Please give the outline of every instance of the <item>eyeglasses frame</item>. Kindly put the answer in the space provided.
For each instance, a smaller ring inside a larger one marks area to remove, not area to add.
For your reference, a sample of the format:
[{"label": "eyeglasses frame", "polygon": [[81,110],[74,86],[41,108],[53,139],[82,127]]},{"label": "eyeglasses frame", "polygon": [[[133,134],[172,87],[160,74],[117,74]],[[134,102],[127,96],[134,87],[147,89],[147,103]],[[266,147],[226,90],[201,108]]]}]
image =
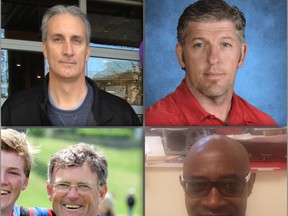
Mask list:
[{"label": "eyeglasses frame", "polygon": [[68,192],[72,189],[70,188],[74,188],[79,194],[79,191],[82,192],[84,191],[82,190],[83,191],[79,190],[79,185],[85,185],[89,187],[89,190],[86,191],[90,191],[90,190],[98,188],[99,189],[102,185],[103,184],[99,183],[95,186],[85,183],[73,184],[71,184],[63,182],[55,182],[51,184],[50,185],[57,190],[57,186],[59,186],[61,184],[66,184],[68,186],[69,184],[68,190],[64,192]]},{"label": "eyeglasses frame", "polygon": [[[185,179],[184,180],[183,175],[180,175],[179,177],[180,183],[183,188],[185,192],[186,194],[187,192],[187,183],[191,182],[192,179]],[[223,196],[224,196],[219,190],[217,186],[217,183],[220,181],[212,181],[214,182],[207,181],[209,182],[211,186],[210,190],[206,196],[208,195],[213,187],[216,187],[219,193]],[[249,181],[251,176],[251,171],[249,171],[247,175],[244,177],[243,182],[245,186]],[[203,196],[199,197],[195,196],[195,197],[193,195],[193,198],[201,198]],[[203,197],[205,197],[204,195]],[[242,192],[243,194],[243,191]]]}]

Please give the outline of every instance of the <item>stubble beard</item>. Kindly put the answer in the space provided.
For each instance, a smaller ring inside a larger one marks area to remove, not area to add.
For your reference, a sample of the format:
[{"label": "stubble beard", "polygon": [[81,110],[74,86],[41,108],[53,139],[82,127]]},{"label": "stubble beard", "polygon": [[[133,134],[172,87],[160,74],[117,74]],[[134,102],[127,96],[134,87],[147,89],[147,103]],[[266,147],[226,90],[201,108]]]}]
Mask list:
[{"label": "stubble beard", "polygon": [[203,95],[211,99],[215,100],[219,98],[224,97],[228,92],[228,87],[226,86],[222,86],[218,85],[218,80],[210,80],[208,84],[209,85],[198,85],[196,84],[195,88],[196,88],[198,92],[199,92]]}]

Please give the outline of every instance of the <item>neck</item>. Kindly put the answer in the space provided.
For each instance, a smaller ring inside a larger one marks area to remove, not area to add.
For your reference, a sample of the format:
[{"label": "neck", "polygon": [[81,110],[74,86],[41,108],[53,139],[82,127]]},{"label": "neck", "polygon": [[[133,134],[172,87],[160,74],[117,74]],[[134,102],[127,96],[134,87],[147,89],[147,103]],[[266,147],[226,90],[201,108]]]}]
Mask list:
[{"label": "neck", "polygon": [[220,101],[217,99],[212,99],[208,98],[208,99],[203,98],[201,99],[197,99],[201,105],[204,109],[206,111],[211,114],[215,116],[222,121],[226,123],[227,123],[231,107],[231,103],[232,95],[230,99],[220,100]]},{"label": "neck", "polygon": [[210,97],[203,94],[193,87],[186,83],[187,86],[189,90],[201,105],[205,111],[215,116],[222,121],[226,123],[228,120],[229,115],[231,108],[231,104],[233,93],[233,88],[229,90],[221,95],[216,97]]},{"label": "neck", "polygon": [[50,95],[54,103],[57,108],[67,110],[72,109],[77,106],[82,102],[86,95],[87,91],[86,81],[84,75],[75,79],[71,80],[61,79],[49,75],[49,81],[48,86]]}]

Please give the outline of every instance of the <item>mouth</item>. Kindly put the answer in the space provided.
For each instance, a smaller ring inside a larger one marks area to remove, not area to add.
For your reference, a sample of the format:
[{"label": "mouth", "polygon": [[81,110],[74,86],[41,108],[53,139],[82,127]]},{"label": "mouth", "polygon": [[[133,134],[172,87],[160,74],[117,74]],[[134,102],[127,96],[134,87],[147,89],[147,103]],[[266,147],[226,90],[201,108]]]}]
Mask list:
[{"label": "mouth", "polygon": [[203,216],[229,216],[229,214],[217,214],[219,213],[213,214],[214,213],[210,214],[203,214]]},{"label": "mouth", "polygon": [[1,196],[3,196],[11,193],[10,192],[10,191],[5,190],[1,189]]},{"label": "mouth", "polygon": [[210,78],[215,78],[220,77],[226,75],[224,73],[218,72],[208,72],[203,74],[205,75],[203,76],[212,77]]},{"label": "mouth", "polygon": [[61,64],[72,65],[76,64],[76,62],[62,61],[60,61]]},{"label": "mouth", "polygon": [[71,210],[78,209],[82,207],[81,205],[76,205],[68,204],[64,204],[64,207]]}]

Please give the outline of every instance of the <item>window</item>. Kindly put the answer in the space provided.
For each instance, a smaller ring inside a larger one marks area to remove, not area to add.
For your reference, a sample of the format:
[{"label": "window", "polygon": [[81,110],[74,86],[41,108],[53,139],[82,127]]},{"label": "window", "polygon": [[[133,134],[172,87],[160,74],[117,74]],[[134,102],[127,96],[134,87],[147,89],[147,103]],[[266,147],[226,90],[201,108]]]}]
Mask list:
[{"label": "window", "polygon": [[108,58],[101,58],[93,57],[88,60],[87,75],[97,83],[98,87],[106,91],[116,95],[124,99],[132,105],[142,105],[142,95],[143,91],[142,84],[142,72],[141,67],[139,61],[125,60],[114,59]]}]

